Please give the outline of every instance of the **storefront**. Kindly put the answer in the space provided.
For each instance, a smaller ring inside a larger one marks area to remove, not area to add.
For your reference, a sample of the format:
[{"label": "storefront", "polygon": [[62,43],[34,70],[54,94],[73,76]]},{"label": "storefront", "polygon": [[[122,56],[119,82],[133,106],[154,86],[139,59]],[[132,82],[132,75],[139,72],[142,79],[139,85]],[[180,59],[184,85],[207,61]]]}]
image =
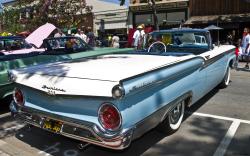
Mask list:
[{"label": "storefront", "polygon": [[[186,20],[187,20],[188,16],[188,4],[189,0],[171,0],[165,1],[167,0],[163,0],[161,1],[157,1],[156,4],[157,13],[158,21],[160,28],[161,29],[163,29],[175,27],[179,25],[181,21]],[[146,26],[153,25],[153,18],[152,9],[150,5],[146,2],[142,1],[139,1],[139,3],[130,4],[129,8],[132,14],[131,17],[132,26],[135,27],[141,24],[145,24]]]},{"label": "storefront", "polygon": [[[219,32],[220,34],[219,40],[223,43],[227,42],[227,36],[230,32],[232,34],[234,38],[234,42],[237,42],[237,39],[241,38],[242,36],[243,31],[244,27],[249,27],[250,25],[250,13],[247,13],[243,14],[235,14],[219,15],[199,16],[193,16],[188,19],[185,23],[185,25],[194,28],[204,28],[210,25],[215,25],[222,28]],[[218,32],[211,32],[214,39],[215,40],[217,40],[217,36],[216,33]]]},{"label": "storefront", "polygon": [[105,33],[106,35],[123,34],[127,34],[127,26],[128,10],[126,9],[122,9],[118,10],[115,10],[98,13],[95,13],[94,23],[96,32],[97,36],[98,35],[101,33]]}]

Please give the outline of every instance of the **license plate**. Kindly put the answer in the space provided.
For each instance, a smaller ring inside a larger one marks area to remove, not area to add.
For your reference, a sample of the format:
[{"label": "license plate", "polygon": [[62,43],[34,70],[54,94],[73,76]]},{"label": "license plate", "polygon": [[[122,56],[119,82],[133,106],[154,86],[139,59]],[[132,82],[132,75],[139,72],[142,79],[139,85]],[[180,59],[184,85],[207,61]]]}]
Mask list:
[{"label": "license plate", "polygon": [[51,131],[55,133],[59,133],[61,129],[62,125],[62,123],[61,122],[49,119],[47,119],[44,121],[43,128],[50,131]]}]

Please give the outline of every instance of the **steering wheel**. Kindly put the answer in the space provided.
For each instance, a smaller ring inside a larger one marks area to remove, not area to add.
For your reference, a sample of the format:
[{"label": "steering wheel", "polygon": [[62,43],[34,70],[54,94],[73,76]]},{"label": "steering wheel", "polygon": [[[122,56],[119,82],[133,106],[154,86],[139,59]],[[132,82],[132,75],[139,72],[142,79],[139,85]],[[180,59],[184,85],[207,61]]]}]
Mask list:
[{"label": "steering wheel", "polygon": [[163,42],[159,41],[157,41],[153,43],[149,46],[148,51],[149,52],[166,52],[166,46]]}]

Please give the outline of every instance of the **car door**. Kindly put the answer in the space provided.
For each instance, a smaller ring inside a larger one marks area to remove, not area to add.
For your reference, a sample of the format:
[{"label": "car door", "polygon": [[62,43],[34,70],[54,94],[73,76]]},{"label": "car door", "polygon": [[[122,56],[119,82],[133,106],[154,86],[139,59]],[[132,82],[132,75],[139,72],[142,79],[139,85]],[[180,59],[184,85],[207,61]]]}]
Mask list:
[{"label": "car door", "polygon": [[215,48],[209,51],[202,54],[200,55],[205,59],[205,63],[202,70],[204,70],[206,74],[205,86],[205,92],[208,92],[218,85],[222,80],[224,76],[224,73],[227,63],[225,55],[222,50],[224,50],[223,49],[219,47],[215,47]]}]

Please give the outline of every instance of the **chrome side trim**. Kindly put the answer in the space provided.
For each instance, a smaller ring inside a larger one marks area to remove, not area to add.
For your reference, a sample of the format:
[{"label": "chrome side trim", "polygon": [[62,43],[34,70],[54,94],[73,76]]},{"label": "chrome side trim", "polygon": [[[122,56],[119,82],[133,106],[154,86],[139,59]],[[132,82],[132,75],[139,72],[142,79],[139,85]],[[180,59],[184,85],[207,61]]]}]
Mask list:
[{"label": "chrome side trim", "polygon": [[202,69],[204,69],[211,65],[215,62],[219,60],[224,57],[224,56],[229,55],[233,53],[234,55],[235,48],[230,50],[229,50],[218,55],[210,59],[206,60],[204,65],[203,65]]},{"label": "chrome side trim", "polygon": [[[140,77],[144,75],[146,75],[152,72],[156,72],[161,70],[170,68],[177,65],[188,62],[193,60],[200,59],[204,61],[206,60],[202,57],[200,56],[195,56],[195,57],[184,60],[179,62],[175,62],[172,64],[166,64],[162,66],[148,71],[140,74],[129,77],[121,80],[120,82],[128,81],[132,79],[134,79]],[[198,66],[197,68],[199,68]]]}]

